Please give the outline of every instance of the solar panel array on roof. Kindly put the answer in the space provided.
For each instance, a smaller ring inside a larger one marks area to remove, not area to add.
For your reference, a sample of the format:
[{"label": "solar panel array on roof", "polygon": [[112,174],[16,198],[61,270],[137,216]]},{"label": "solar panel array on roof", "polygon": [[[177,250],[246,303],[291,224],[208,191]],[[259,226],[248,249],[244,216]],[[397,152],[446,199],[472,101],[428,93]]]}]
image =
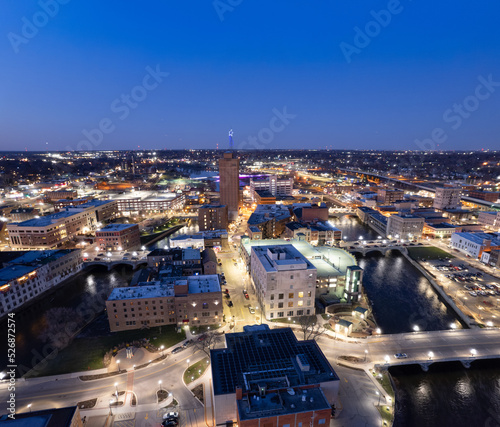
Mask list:
[{"label": "solar panel array on roof", "polygon": [[[246,392],[258,388],[258,384],[276,388],[309,384],[313,384],[331,379],[339,379],[317,345],[315,341],[298,341],[290,327],[282,329],[226,334],[226,349],[216,349],[211,351],[214,389],[215,394],[222,394],[233,393],[238,385]],[[304,355],[310,365],[308,370],[302,369],[297,360],[297,355]]]}]

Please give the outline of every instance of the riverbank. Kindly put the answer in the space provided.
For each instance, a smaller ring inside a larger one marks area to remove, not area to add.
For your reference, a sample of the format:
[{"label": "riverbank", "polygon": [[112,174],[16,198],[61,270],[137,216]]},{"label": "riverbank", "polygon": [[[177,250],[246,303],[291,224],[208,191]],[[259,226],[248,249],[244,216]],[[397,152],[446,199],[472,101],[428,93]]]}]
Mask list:
[{"label": "riverbank", "polygon": [[453,310],[460,319],[461,323],[465,324],[468,328],[478,327],[478,325],[461,311],[458,307],[453,300],[435,280],[433,276],[423,267],[419,263],[412,259],[408,253],[405,251],[401,254],[416,268],[420,271],[422,275],[426,278],[433,287],[433,288],[440,298],[447,306]]},{"label": "riverbank", "polygon": [[141,245],[148,247],[152,246],[154,244],[158,241],[170,235],[183,228],[188,223],[183,223],[174,226],[164,231],[145,236],[141,236]]}]

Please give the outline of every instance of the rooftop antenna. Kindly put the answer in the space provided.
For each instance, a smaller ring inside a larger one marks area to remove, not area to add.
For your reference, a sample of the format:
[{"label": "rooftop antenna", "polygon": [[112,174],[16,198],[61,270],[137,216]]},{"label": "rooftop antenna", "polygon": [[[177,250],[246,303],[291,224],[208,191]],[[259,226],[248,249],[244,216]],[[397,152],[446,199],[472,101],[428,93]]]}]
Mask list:
[{"label": "rooftop antenna", "polygon": [[232,128],[229,132],[229,148],[232,149],[233,149],[234,144],[233,139],[233,132]]}]

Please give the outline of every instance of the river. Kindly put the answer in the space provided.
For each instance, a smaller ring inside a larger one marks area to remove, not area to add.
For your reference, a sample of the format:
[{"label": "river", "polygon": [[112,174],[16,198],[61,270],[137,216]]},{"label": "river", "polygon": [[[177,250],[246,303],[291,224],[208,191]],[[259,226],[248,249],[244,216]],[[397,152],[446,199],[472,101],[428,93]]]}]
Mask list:
[{"label": "river", "polygon": [[[466,369],[459,363],[432,364],[428,372],[423,372],[420,366],[395,367],[390,370],[396,387],[397,401],[394,427],[401,427],[500,427],[500,360],[473,362],[471,369]],[[457,327],[461,327],[455,314],[440,301],[429,282],[396,250],[385,256],[375,253],[358,258],[359,265],[364,269],[363,283],[367,296],[372,303],[374,316],[383,333],[411,332],[416,324],[421,330],[434,330],[449,329],[452,323]],[[365,240],[373,240],[378,237],[377,233],[360,223],[358,218],[344,218],[337,220],[331,220],[332,224],[341,229],[346,240],[358,240],[362,235]]]}]

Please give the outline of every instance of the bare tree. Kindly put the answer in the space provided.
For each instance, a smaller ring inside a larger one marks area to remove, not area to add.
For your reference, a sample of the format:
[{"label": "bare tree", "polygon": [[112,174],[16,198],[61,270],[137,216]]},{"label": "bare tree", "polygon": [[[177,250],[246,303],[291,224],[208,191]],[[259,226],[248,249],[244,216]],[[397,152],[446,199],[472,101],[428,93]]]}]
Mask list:
[{"label": "bare tree", "polygon": [[193,353],[199,350],[203,351],[207,356],[210,356],[210,350],[214,348],[218,343],[222,341],[222,335],[217,332],[213,331],[205,333],[198,338],[195,342],[193,346]]},{"label": "bare tree", "polygon": [[303,335],[303,340],[315,339],[321,335],[326,331],[326,327],[324,325],[320,325],[316,316],[300,316],[297,322]]}]

